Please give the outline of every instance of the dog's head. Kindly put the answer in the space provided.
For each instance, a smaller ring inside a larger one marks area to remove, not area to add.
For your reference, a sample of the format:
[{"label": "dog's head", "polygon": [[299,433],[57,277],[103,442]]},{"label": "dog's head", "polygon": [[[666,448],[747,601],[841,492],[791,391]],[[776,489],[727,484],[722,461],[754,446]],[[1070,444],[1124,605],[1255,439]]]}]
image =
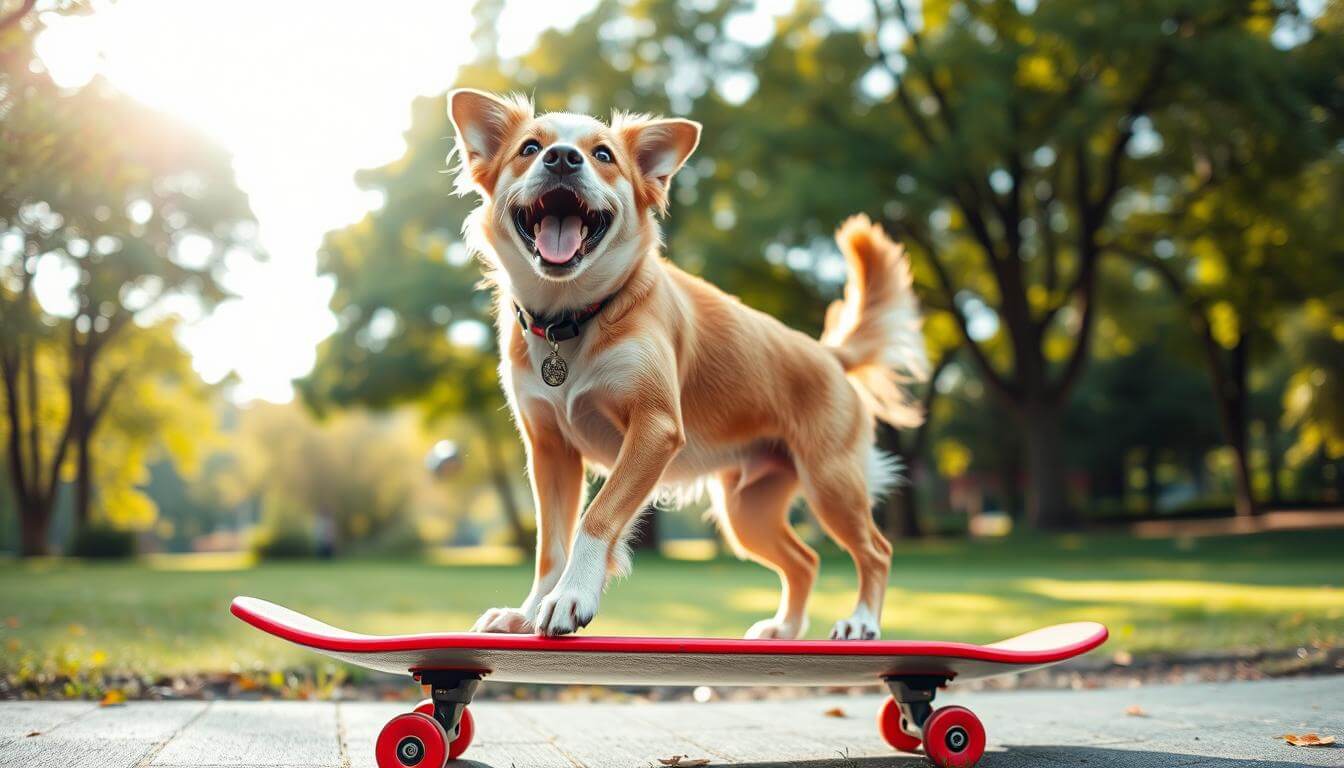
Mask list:
[{"label": "dog's head", "polygon": [[483,202],[467,226],[478,228],[471,236],[482,237],[513,285],[534,285],[548,293],[580,294],[607,289],[629,270],[658,237],[655,215],[666,209],[670,179],[698,145],[700,124],[685,120],[616,114],[609,125],[588,116],[565,113],[535,115],[531,104],[520,96],[501,98],[465,88],[449,94],[449,114],[456,131],[457,151],[461,164],[456,186],[460,192],[477,191]]}]

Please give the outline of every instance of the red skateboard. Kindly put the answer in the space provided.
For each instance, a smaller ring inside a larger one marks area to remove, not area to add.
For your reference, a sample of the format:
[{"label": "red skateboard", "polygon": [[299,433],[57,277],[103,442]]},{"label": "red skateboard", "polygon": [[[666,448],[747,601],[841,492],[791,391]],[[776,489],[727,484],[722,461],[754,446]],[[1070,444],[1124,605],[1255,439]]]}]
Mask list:
[{"label": "red skateboard", "polygon": [[1056,625],[985,646],[961,643],[912,641],[752,640],[657,637],[541,637],[526,635],[463,633],[375,636],[344,631],[283,607],[256,598],[238,597],[232,602],[232,614],[259,629],[337,659],[374,670],[410,675],[431,689],[431,696],[409,713],[392,718],[376,740],[378,768],[443,768],[445,762],[465,753],[475,729],[467,706],[482,678],[525,683],[655,685],[863,685],[883,681],[892,693],[878,714],[878,727],[885,740],[899,751],[914,752],[922,746],[925,755],[939,768],[971,768],[985,748],[985,730],[976,716],[963,706],[931,707],[937,690],[953,680],[970,680],[1046,667],[1086,653],[1104,643],[1109,633],[1102,624],[1085,622]]}]

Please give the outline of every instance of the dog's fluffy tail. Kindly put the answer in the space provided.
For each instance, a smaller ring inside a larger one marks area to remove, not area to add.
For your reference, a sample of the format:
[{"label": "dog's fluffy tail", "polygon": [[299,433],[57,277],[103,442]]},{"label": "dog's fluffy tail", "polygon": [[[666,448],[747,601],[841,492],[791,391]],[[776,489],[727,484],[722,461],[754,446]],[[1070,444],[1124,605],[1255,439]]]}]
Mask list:
[{"label": "dog's fluffy tail", "polygon": [[821,342],[835,353],[857,391],[879,419],[898,427],[917,426],[925,416],[904,387],[909,381],[926,379],[929,366],[923,337],[918,302],[913,290],[911,266],[902,246],[892,241],[880,226],[860,213],[847,219],[836,233],[836,241],[847,260],[849,273],[842,298],[828,307]]}]

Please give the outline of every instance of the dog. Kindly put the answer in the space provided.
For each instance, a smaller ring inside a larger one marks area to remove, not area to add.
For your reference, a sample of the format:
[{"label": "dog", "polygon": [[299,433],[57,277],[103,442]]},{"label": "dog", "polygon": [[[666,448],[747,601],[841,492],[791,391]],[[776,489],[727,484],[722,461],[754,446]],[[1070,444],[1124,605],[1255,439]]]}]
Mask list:
[{"label": "dog", "polygon": [[[486,279],[496,290],[501,383],[525,446],[537,520],[535,583],[519,607],[488,609],[472,630],[562,636],[592,621],[609,578],[631,568],[625,540],[646,505],[660,494],[700,482],[708,486],[713,513],[733,551],[776,571],[783,587],[778,612],[748,629],[747,638],[795,638],[807,632],[807,603],[819,568],[819,556],[791,530],[790,504],[801,492],[825,532],[852,556],[859,576],[856,608],[829,633],[835,639],[877,639],[892,550],[871,516],[871,505],[898,480],[899,463],[874,447],[876,418],[898,426],[916,426],[923,418],[904,386],[925,376],[928,367],[909,263],[902,249],[862,214],[848,219],[835,235],[850,269],[842,298],[829,306],[821,340],[810,338],[674,266],[662,256],[659,218],[667,213],[671,180],[698,146],[702,127],[693,121],[616,113],[609,122],[570,113],[536,114],[528,99],[464,89],[450,93],[447,108],[455,131],[456,191],[479,195],[480,203],[463,224],[466,241],[486,265]],[[581,518],[586,469],[607,477]]]}]

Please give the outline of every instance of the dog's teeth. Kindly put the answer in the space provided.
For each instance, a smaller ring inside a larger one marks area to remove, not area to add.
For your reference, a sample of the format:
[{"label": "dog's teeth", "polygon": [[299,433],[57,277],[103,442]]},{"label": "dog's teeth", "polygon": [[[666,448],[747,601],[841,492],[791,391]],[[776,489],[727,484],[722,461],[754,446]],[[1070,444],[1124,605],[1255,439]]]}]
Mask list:
[{"label": "dog's teeth", "polygon": [[538,223],[533,225],[533,235],[534,239],[540,238],[539,237],[540,224]]},{"label": "dog's teeth", "polygon": [[587,226],[583,225],[581,228],[581,240],[586,240],[588,236],[589,231]]}]

